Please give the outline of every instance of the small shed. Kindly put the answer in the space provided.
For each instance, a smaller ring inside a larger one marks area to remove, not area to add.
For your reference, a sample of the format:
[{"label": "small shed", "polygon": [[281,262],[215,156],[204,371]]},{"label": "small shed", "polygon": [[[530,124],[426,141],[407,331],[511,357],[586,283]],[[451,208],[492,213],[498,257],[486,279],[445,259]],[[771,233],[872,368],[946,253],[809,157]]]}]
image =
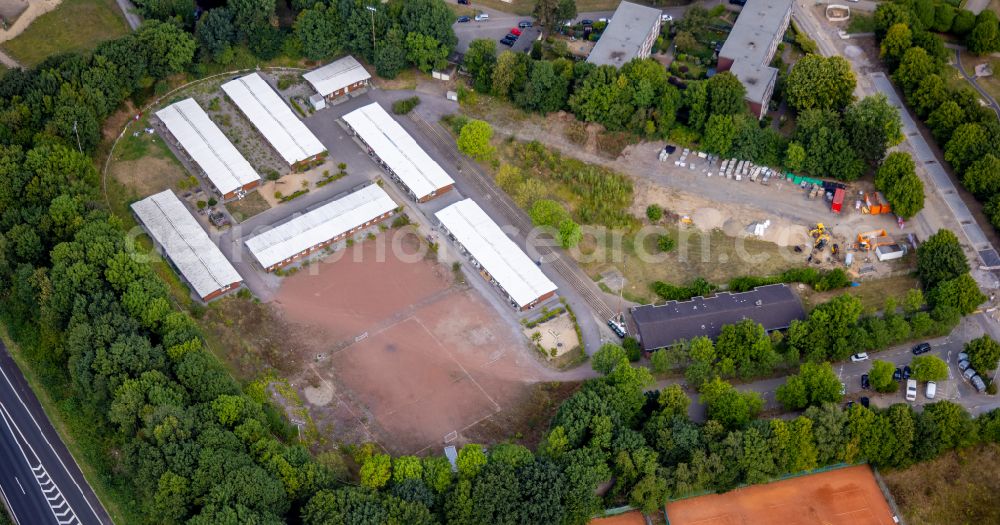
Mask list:
[{"label": "small shed", "polygon": [[349,55],[303,75],[304,79],[309,82],[317,93],[331,100],[367,86],[371,76],[359,62],[353,57]]},{"label": "small shed", "polygon": [[876,256],[880,262],[888,261],[902,258],[906,252],[906,248],[902,245],[895,243],[876,247],[875,252]]},{"label": "small shed", "polygon": [[317,93],[310,96],[309,101],[314,110],[320,110],[326,108],[326,100],[324,96]]}]

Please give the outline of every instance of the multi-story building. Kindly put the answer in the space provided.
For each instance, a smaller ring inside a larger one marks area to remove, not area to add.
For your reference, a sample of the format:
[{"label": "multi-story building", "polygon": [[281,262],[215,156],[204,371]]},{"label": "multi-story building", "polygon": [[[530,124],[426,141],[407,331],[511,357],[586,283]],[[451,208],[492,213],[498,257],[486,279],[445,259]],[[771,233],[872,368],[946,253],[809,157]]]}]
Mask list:
[{"label": "multi-story building", "polygon": [[766,114],[778,75],[778,70],[770,66],[776,49],[789,25],[792,8],[792,0],[748,0],[739,15],[735,24],[719,54],[718,65],[718,72],[730,71],[742,82],[746,89],[746,100],[751,112],[760,119]]}]

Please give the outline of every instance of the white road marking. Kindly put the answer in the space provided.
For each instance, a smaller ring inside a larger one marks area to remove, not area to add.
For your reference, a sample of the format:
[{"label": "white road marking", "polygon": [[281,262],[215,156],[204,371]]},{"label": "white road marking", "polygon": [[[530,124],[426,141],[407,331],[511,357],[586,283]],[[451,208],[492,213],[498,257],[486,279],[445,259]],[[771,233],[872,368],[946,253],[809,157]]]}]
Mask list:
[{"label": "white road marking", "polygon": [[20,525],[20,522],[17,516],[14,512],[12,506],[11,508],[10,502],[6,495],[5,491],[3,489],[0,485],[0,496],[4,501],[9,514],[13,521],[15,525]]},{"label": "white road marking", "polygon": [[14,478],[19,487],[22,492],[23,495],[26,495],[26,492],[19,480],[16,476]]},{"label": "white road marking", "polygon": [[[79,521],[68,502],[49,475],[37,454],[12,417],[4,404],[0,401],[0,417],[13,436],[18,448],[32,472],[41,491],[56,521],[61,525],[79,524]],[[14,477],[25,496],[25,491],[19,480]],[[61,512],[56,511],[65,505],[67,511]],[[29,451],[35,458],[34,462],[28,456]],[[27,452],[21,442],[28,447]],[[16,439],[19,435],[21,440]],[[37,465],[32,464],[36,461]]]},{"label": "white road marking", "polygon": [[43,431],[24,401],[19,394],[4,370],[0,367],[0,373],[21,405],[29,416],[43,439],[69,478],[80,492],[81,496],[91,511],[98,523],[103,523],[103,521],[75,477],[69,470],[56,450]]}]

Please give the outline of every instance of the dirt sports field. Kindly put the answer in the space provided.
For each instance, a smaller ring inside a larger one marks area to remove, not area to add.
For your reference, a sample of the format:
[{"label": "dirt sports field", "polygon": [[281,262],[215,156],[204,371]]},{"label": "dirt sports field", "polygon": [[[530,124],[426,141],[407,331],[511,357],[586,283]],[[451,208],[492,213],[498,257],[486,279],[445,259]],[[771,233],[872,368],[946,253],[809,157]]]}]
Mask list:
[{"label": "dirt sports field", "polygon": [[299,388],[322,435],[340,442],[376,441],[393,453],[414,453],[441,446],[447,438],[463,444],[465,430],[522,402],[535,382],[556,378],[555,373],[539,365],[513,323],[505,320],[477,292],[466,285],[456,285],[452,268],[426,259],[408,263],[392,256],[392,250],[378,248],[393,230],[312,265],[284,281],[274,303],[284,318],[310,341],[293,360],[302,363],[297,377],[289,378]]},{"label": "dirt sports field", "polygon": [[735,490],[724,494],[703,496],[667,504],[667,517],[671,525],[769,525],[890,525],[894,523],[892,514],[868,466],[862,465]]}]

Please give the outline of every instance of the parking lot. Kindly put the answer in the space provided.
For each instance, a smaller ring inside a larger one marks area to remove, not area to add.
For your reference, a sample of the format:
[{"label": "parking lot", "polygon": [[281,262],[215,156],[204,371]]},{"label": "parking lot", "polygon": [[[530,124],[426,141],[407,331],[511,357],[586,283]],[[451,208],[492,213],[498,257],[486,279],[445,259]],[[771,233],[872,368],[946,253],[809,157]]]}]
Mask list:
[{"label": "parking lot", "polygon": [[492,10],[483,10],[489,12],[489,20],[480,21],[471,18],[469,22],[456,22],[453,27],[458,40],[456,51],[463,54],[467,51],[472,40],[479,39],[491,39],[497,41],[497,48],[498,52],[509,49],[514,51],[523,52],[530,51],[533,41],[539,38],[541,34],[541,30],[538,26],[521,29],[522,34],[511,47],[500,44],[500,40],[509,33],[512,28],[517,28],[520,21],[530,21],[532,17],[521,17]]}]

